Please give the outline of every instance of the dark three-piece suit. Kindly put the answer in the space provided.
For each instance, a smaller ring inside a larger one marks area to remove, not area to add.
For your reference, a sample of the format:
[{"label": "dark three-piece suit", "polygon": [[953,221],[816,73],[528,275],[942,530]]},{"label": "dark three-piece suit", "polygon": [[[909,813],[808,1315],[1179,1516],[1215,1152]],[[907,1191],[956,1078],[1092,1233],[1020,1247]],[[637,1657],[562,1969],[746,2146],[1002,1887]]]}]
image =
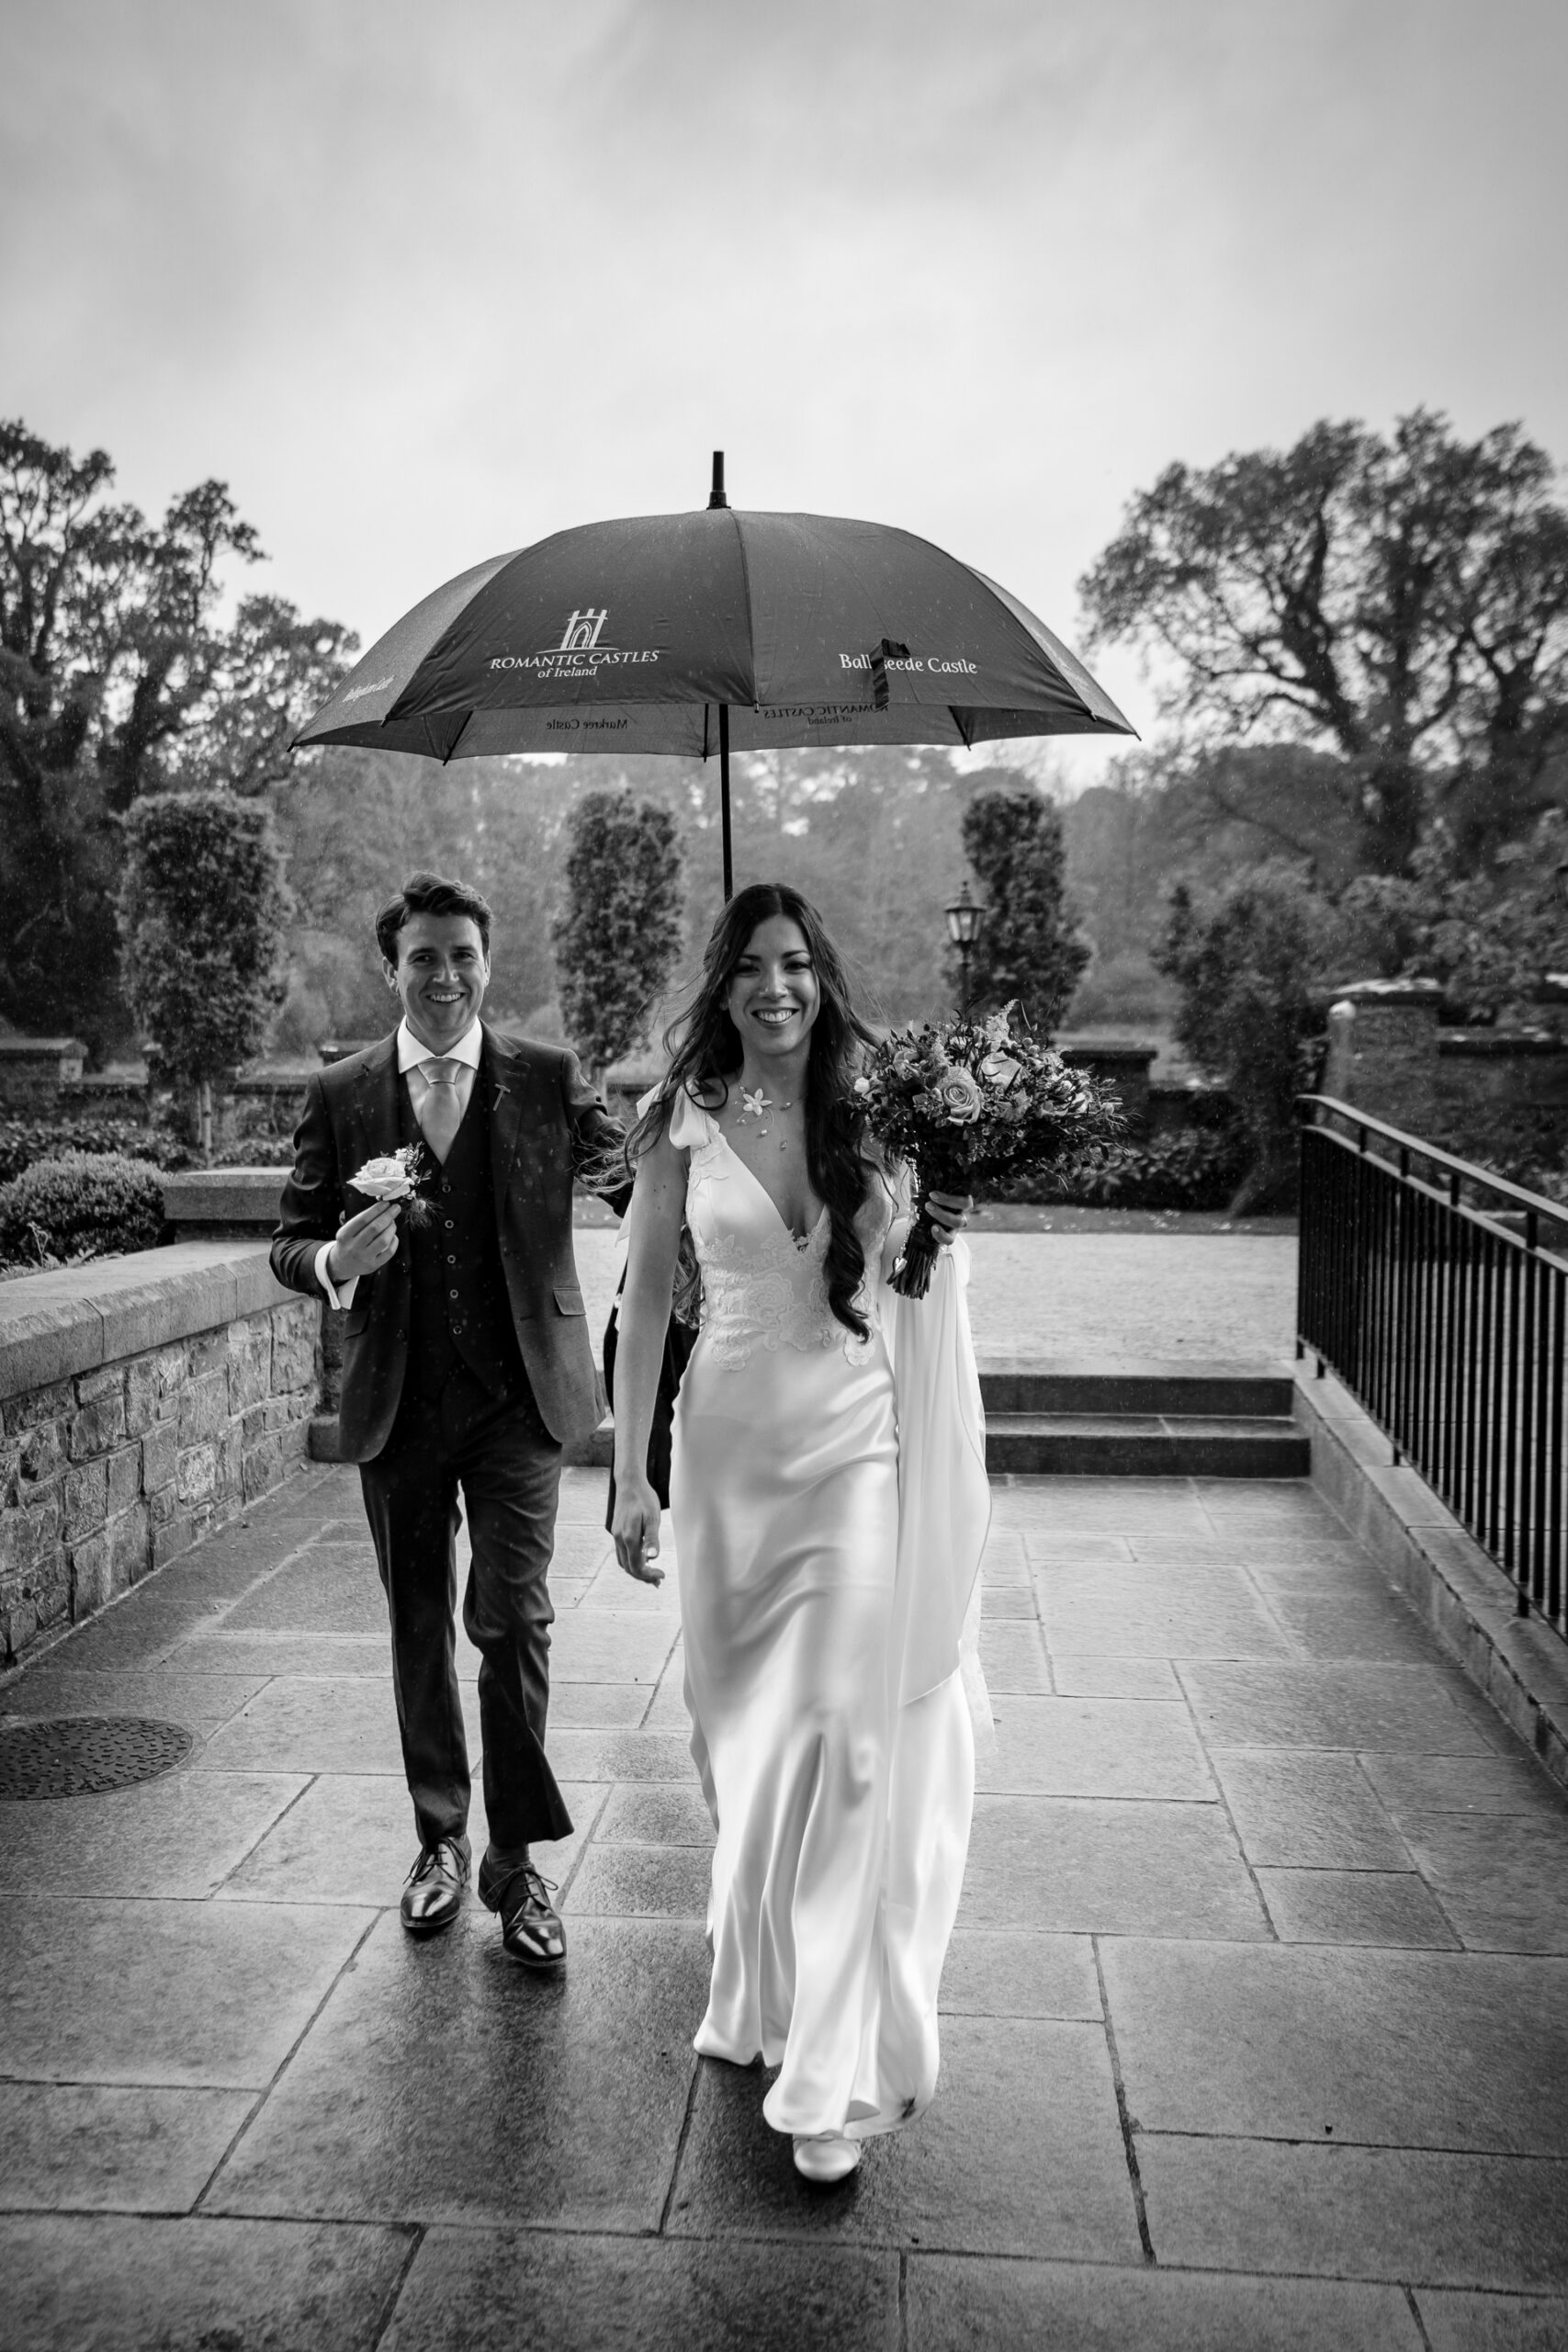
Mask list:
[{"label": "dark three-piece suit", "polygon": [[[622,1135],[570,1051],[506,1038],[487,1027],[468,1105],[446,1159],[423,1188],[432,1214],[422,1223],[400,1212],[396,1258],[358,1283],[345,1313],[339,1440],[344,1458],[357,1463],[391,1623],[395,1694],[405,1766],[423,1847],[463,1836],[470,1800],[468,1753],[455,1664],[456,1543],[461,1487],[473,1551],[463,1623],[481,1657],[479,1694],[491,1847],[498,1856],[568,1834],[571,1823],[544,1752],[552,1610],[547,1590],[562,1446],[592,1431],[604,1405],[571,1246],[573,1174],[610,1153]],[[280,1282],[318,1296],[317,1253],[367,1202],[348,1182],[366,1161],[422,1139],[393,1035],[310,1079],[270,1259]]]}]

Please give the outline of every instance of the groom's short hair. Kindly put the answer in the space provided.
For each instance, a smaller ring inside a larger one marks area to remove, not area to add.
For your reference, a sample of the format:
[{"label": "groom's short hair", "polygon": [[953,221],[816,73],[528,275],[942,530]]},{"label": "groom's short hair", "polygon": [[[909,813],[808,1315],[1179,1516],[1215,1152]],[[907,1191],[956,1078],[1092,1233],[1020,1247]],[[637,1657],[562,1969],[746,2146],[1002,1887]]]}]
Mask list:
[{"label": "groom's short hair", "polygon": [[492,910],[480,893],[466,883],[427,872],[418,872],[406,878],[398,893],[380,909],[376,920],[376,937],[380,953],[388,962],[396,963],[398,935],[412,915],[419,913],[466,916],[474,922],[479,933],[483,952],[488,959]]}]

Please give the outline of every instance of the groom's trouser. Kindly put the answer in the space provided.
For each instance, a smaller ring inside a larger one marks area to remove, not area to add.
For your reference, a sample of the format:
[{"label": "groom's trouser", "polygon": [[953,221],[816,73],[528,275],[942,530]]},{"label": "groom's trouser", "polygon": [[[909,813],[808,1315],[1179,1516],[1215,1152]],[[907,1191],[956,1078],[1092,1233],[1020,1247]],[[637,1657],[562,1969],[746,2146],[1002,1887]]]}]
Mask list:
[{"label": "groom's trouser", "polygon": [[464,1603],[464,1629],[481,1656],[479,1688],[485,1804],[491,1848],[500,1855],[570,1834],[571,1821],[544,1752],[548,1691],[549,1629],[554,1614],[547,1590],[562,1449],[545,1430],[530,1396],[496,1398],[463,1369],[433,1397],[406,1396],[385,1450],[360,1468],[365,1503],[390,1614],[395,1695],[407,1779],[423,1845],[461,1836],[467,1827],[471,1781],[455,1657],[456,1553],[459,1487],[467,1509],[473,1557]]}]

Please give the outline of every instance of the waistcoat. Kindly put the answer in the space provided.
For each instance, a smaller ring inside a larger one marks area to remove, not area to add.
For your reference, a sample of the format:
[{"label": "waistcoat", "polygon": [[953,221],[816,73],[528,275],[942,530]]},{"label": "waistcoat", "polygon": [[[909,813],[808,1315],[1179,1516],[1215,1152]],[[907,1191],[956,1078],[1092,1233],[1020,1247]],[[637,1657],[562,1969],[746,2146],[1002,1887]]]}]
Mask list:
[{"label": "waistcoat", "polygon": [[[461,1364],[494,1394],[526,1394],[528,1385],[516,1338],[499,1245],[491,1171],[488,1077],[481,1068],[476,1074],[468,1105],[446,1161],[421,1191],[434,1212],[423,1224],[407,1226],[412,1271],[410,1348],[407,1379],[411,1389],[426,1396],[436,1394]],[[400,1088],[402,1140],[423,1140],[405,1078]]]}]

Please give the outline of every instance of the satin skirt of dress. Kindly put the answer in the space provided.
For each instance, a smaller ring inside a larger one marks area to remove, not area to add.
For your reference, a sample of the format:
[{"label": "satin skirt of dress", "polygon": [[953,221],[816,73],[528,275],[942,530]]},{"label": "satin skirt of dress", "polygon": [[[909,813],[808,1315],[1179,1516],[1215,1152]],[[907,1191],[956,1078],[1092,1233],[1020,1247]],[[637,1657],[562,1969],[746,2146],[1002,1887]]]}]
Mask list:
[{"label": "satin skirt of dress", "polygon": [[869,2133],[892,2128],[927,2104],[936,2085],[936,1990],[963,1875],[974,1776],[969,1712],[958,1676],[899,1711],[896,1685],[895,1596],[898,1538],[897,1435],[891,1364],[881,1335],[852,1361],[840,1347],[758,1349],[744,1365],[719,1365],[700,1339],[678,1398],[671,1492],[693,1749],[716,1828],[709,1922],[714,1955],[709,2003],[694,2044],[703,2055],[781,2067],[763,2112],[780,2132]]}]

